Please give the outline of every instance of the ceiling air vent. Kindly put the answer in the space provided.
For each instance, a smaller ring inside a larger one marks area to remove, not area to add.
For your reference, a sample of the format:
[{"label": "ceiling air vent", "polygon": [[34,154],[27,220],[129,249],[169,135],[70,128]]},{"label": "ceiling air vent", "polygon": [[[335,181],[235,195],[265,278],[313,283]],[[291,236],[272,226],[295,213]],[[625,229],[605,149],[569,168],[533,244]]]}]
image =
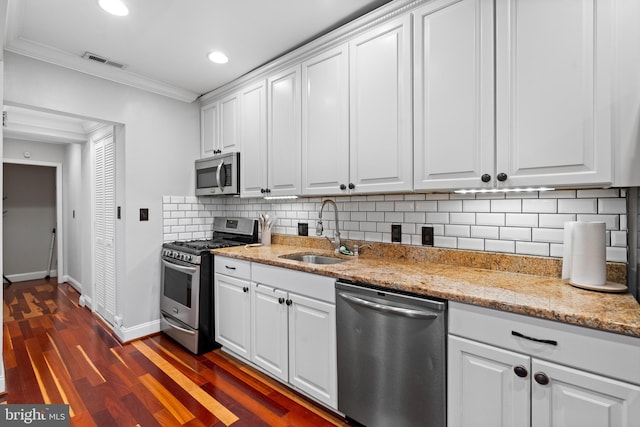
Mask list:
[{"label": "ceiling air vent", "polygon": [[83,56],[82,57],[87,60],[97,62],[102,64],[107,65],[120,69],[122,69],[126,67],[126,65],[115,62],[103,57],[93,53],[89,52],[85,52]]}]

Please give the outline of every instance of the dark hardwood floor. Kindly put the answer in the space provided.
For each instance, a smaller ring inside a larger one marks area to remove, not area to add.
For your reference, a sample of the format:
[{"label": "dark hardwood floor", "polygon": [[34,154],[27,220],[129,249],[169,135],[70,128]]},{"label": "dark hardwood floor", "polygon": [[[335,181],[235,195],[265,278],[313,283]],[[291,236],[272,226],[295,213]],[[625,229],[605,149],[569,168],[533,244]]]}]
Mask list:
[{"label": "dark hardwood floor", "polygon": [[31,404],[68,403],[70,407],[71,425],[76,426],[338,426],[348,425],[342,419],[252,368],[218,350],[199,356],[193,355],[163,335],[159,334],[122,345],[104,324],[87,309],[78,305],[79,294],[68,284],[57,285],[53,277],[51,281],[43,280],[15,283],[4,288],[4,317],[3,348],[7,392],[2,403],[26,403]]}]

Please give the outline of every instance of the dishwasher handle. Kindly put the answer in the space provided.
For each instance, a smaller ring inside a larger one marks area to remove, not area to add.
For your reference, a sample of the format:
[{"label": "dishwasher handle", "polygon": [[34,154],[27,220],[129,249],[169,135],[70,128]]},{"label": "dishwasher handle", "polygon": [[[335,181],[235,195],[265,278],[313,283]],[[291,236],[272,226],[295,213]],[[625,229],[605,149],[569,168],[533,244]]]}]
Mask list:
[{"label": "dishwasher handle", "polygon": [[378,311],[390,313],[412,318],[429,319],[435,319],[439,316],[432,312],[410,309],[382,304],[370,301],[360,297],[357,297],[344,293],[337,294],[344,299],[358,305],[373,309]]}]

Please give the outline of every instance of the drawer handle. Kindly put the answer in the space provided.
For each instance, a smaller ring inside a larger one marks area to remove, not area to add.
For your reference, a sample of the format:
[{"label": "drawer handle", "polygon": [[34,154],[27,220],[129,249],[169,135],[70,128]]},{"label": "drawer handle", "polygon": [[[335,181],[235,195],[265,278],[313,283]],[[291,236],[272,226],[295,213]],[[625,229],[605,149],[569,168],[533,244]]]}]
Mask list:
[{"label": "drawer handle", "polygon": [[229,270],[236,270],[236,267],[229,266],[225,265],[225,268]]},{"label": "drawer handle", "polygon": [[524,335],[516,331],[513,331],[510,333],[514,336],[532,341],[556,346],[558,345],[558,342],[555,340],[538,339]]},{"label": "drawer handle", "polygon": [[538,372],[534,374],[534,378],[537,383],[541,385],[548,385],[550,381],[549,377],[543,372]]},{"label": "drawer handle", "polygon": [[520,365],[516,366],[515,366],[513,370],[516,375],[521,378],[525,378],[528,376],[528,372],[526,368],[524,366]]}]

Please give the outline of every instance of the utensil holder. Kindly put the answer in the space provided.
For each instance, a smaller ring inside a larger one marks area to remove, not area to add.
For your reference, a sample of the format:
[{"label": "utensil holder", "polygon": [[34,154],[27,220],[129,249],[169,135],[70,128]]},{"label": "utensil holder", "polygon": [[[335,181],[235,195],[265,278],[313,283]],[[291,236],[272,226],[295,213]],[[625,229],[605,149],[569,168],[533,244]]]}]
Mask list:
[{"label": "utensil holder", "polygon": [[263,229],[262,232],[261,238],[261,242],[263,245],[264,246],[270,246],[271,244],[271,229]]}]

